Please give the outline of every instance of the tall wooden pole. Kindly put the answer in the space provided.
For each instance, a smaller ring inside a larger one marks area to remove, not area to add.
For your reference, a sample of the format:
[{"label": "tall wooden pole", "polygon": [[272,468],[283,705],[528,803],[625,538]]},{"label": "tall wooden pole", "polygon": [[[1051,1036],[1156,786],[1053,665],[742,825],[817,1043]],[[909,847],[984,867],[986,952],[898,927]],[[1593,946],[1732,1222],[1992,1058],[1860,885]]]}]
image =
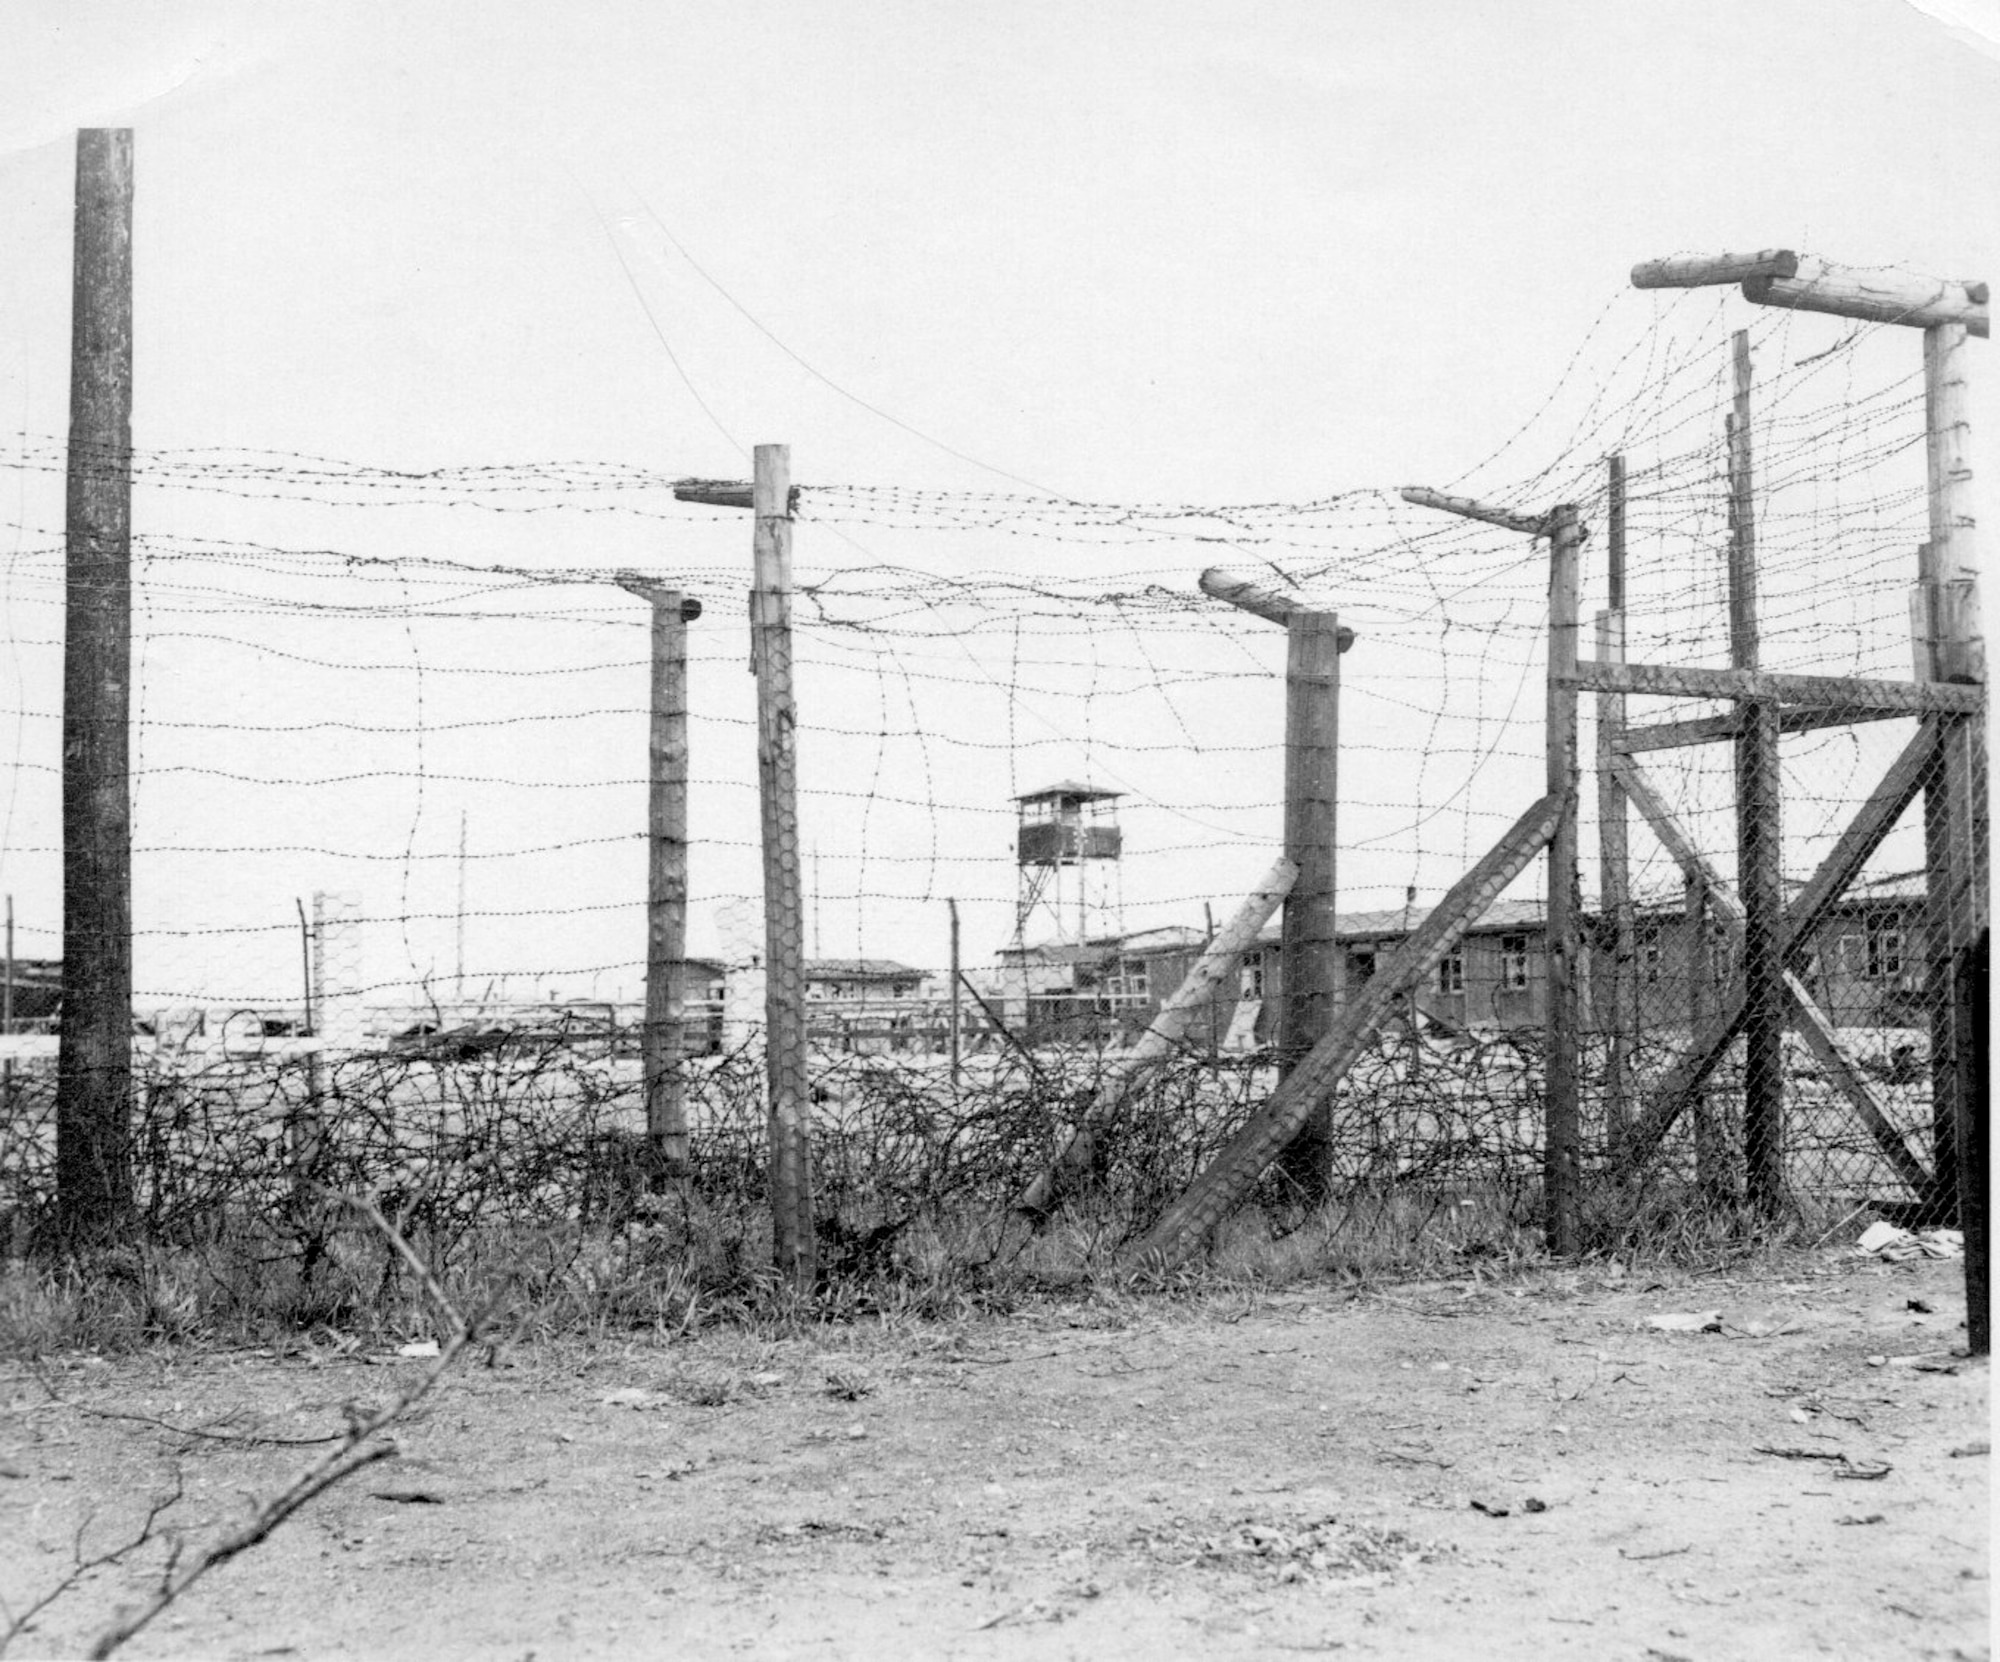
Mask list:
[{"label": "tall wooden pole", "polygon": [[[1281,1078],[1293,1071],[1330,1029],[1340,984],[1336,907],[1336,850],[1341,629],[1336,613],[1299,610],[1287,619],[1284,854],[1299,873],[1284,904],[1281,927],[1279,1054]],[[1326,1199],[1331,1184],[1333,1104],[1330,1098],[1316,1105],[1301,1132],[1282,1158],[1282,1170],[1310,1200]]]},{"label": "tall wooden pole", "polygon": [[[1606,1107],[1606,1142],[1613,1159],[1620,1157],[1631,1106],[1633,1051],[1640,1020],[1636,971],[1636,922],[1629,884],[1629,806],[1612,768],[1612,746],[1626,724],[1626,702],[1623,694],[1597,694],[1597,774],[1601,903],[1610,932],[1610,977],[1594,989],[1599,1021],[1607,1019],[1610,1028]],[[1610,605],[1597,618],[1597,656],[1602,661],[1625,661],[1626,478],[1623,455],[1609,458],[1607,552]]]},{"label": "tall wooden pole", "polygon": [[1544,1158],[1545,1231],[1549,1250],[1556,1256],[1574,1256],[1581,1248],[1579,1067],[1581,1039],[1579,958],[1578,823],[1579,774],[1577,669],[1579,632],[1581,523],[1574,505],[1554,507],[1546,519],[1551,561],[1546,726],[1547,795],[1561,805],[1549,844],[1546,946],[1547,974]]},{"label": "tall wooden pole", "polygon": [[[1747,1196],[1752,1205],[1768,1214],[1779,1210],[1784,1199],[1785,1109],[1783,946],[1785,934],[1778,740],[1780,711],[1772,700],[1742,700],[1736,755],[1738,887],[1744,910],[1743,972],[1745,989],[1744,1132]],[[1751,431],[1751,369],[1748,331],[1737,331],[1733,338],[1734,409],[1728,421],[1730,554],[1728,583],[1732,668],[1756,670],[1760,653],[1756,581],[1756,553]]]},{"label": "tall wooden pole", "polygon": [[817,1272],[808,1123],[809,1091],[805,1005],[803,906],[796,794],[796,711],[792,682],[791,597],[791,496],[788,446],[763,443],[753,452],[754,582],[751,598],[753,668],[757,677],[758,747],[766,926],[766,1026],[769,1109],[769,1173],[776,1267],[797,1289],[809,1289]]},{"label": "tall wooden pole", "polygon": [[131,868],[129,773],[133,149],[130,129],[93,129],[78,133],[75,209],[71,403],[67,484],[67,572],[63,730],[64,907],[62,1005],[56,1106],[58,1230],[72,1247],[116,1239],[130,1210]]},{"label": "tall wooden pole", "polygon": [[629,575],[619,585],[647,600],[650,608],[650,671],[648,781],[647,958],[644,1019],[641,1030],[641,1065],[653,1181],[685,1174],[691,1154],[681,1066],[684,1045],[688,876],[687,809],[689,759],[686,625],[701,615],[701,602]]},{"label": "tall wooden pole", "polygon": [[[1976,1047],[1977,1035],[1966,1030],[1963,1004],[1951,990],[1965,976],[1968,954],[1983,950],[1990,905],[1989,861],[1990,835],[1983,715],[1935,716],[1936,758],[1925,793],[1927,888],[1926,996],[1930,1007],[1935,1210],[1971,1231],[1976,1221],[1983,1252],[1985,1219],[1972,1220],[1961,1203],[1969,1150],[1976,1134],[1962,1053]],[[1920,598],[1929,623],[1926,680],[1980,682],[1984,680],[1984,648],[1978,590],[1980,555],[1970,439],[1969,354],[1966,327],[1951,322],[1926,328],[1924,341],[1929,532],[1920,563]]]}]

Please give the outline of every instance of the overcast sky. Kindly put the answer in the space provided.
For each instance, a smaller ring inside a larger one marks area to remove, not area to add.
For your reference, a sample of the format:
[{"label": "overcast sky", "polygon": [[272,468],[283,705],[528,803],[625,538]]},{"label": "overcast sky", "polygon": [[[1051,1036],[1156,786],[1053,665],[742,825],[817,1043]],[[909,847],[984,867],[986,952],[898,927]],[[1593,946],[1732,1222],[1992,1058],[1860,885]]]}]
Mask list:
[{"label": "overcast sky", "polygon": [[[1678,251],[1781,247],[1970,278],[2000,269],[2000,27],[1985,0],[1784,0],[1007,4],[71,5],[15,4],[0,93],[0,426],[14,432],[0,686],[16,691],[0,879],[18,899],[26,953],[54,954],[58,917],[53,546],[61,524],[61,481],[32,457],[66,426],[72,145],[78,126],[132,126],[137,150],[137,446],[272,451],[409,469],[563,461],[742,477],[753,442],[789,442],[800,482],[1134,503],[1304,502],[1347,490],[1463,478],[1551,398],[1613,364],[1662,314],[1625,285],[1634,261]],[[947,683],[878,685],[850,724],[933,730],[938,772],[919,790],[909,757],[805,737],[809,785],[848,788],[805,832],[822,861],[827,904],[818,949],[940,962],[942,894],[974,892],[980,957],[1007,932],[1007,796],[1075,767],[1161,794],[1130,751],[1180,726],[1274,738],[1275,683],[1207,715],[1159,698],[955,706]],[[461,812],[475,853],[640,829],[643,791],[485,792],[430,775],[637,775],[633,720],[576,721],[556,740],[482,749],[349,734],[355,765],[402,774],[349,794],[139,785],[141,844],[368,846],[429,861],[142,855],[139,926],[282,925],[296,893],[365,886],[371,912],[452,913]],[[747,522],[555,491],[540,510],[336,507],[183,486],[139,490],[142,534],[549,569],[637,566],[707,584],[716,626],[697,641],[696,774],[735,782],[698,820],[696,947],[715,948],[714,901],[752,888],[746,682],[714,573],[747,572]],[[644,637],[616,595],[591,594],[587,624],[275,622],[240,607],[235,628],[335,662],[416,654],[432,678],[290,669],[232,643],[161,637],[143,650],[142,695],[154,716],[349,709],[410,728],[457,718],[499,695],[473,668],[568,658],[588,684],[551,677],[551,710],[641,704]],[[470,878],[472,968],[607,994],[637,987],[639,854],[611,844],[533,865],[490,860]],[[1164,573],[1185,586],[1216,551],[987,537],[853,520],[799,531],[802,572],[891,560],[929,572]],[[1222,826],[1241,851],[1153,886],[1132,922],[1200,921],[1262,874],[1274,784],[1203,738],[1196,800],[1256,804]],[[205,997],[284,988],[293,947],[249,938],[141,947],[141,986]],[[247,774],[324,776],[321,748],[160,731],[144,758]],[[1485,821],[1469,821],[1431,850],[1355,867],[1357,904],[1441,888]],[[1408,702],[1350,706],[1349,732],[1384,804],[1398,735],[1436,731]],[[455,967],[451,924],[434,919],[370,948],[382,981]],[[981,801],[983,831],[856,816],[867,793]],[[1434,770],[1399,799],[1440,801],[1465,785]],[[500,916],[595,906],[587,927]],[[1130,821],[1162,847],[1186,825]],[[874,879],[833,868],[873,852]]]}]

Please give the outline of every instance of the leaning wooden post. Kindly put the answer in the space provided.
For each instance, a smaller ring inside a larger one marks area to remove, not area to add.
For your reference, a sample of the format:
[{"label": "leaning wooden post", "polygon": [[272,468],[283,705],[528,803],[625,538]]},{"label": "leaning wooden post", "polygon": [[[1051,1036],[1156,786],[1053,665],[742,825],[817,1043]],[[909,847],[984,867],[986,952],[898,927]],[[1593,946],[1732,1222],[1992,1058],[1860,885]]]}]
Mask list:
[{"label": "leaning wooden post", "polygon": [[686,625],[701,616],[701,602],[629,574],[619,577],[620,587],[648,601],[650,609],[650,676],[648,772],[647,947],[644,1018],[641,1029],[641,1064],[651,1181],[655,1187],[688,1171],[691,1153],[681,1062],[684,1048],[688,874],[688,702]]},{"label": "leaning wooden post", "polygon": [[[1596,694],[1597,767],[1601,904],[1610,930],[1610,985],[1593,988],[1597,1015],[1610,1023],[1606,1105],[1606,1144],[1615,1162],[1620,1156],[1630,1111],[1634,1049],[1640,1020],[1636,971],[1636,924],[1629,884],[1629,807],[1612,765],[1614,743],[1623,735],[1627,705],[1622,693]],[[1625,661],[1626,480],[1623,455],[1609,457],[1607,548],[1610,605],[1597,616],[1597,656],[1602,663]]]},{"label": "leaning wooden post", "polygon": [[63,964],[57,1095],[57,1220],[60,1237],[75,1247],[117,1239],[132,1203],[130,1157],[132,945],[129,751],[133,149],[130,129],[93,129],[77,134],[71,401],[67,478],[67,565],[63,725]]},{"label": "leaning wooden post", "polygon": [[[1785,932],[1779,768],[1779,709],[1772,699],[1741,700],[1735,749],[1738,888],[1745,914],[1743,967],[1746,1001],[1743,1113],[1747,1198],[1767,1216],[1782,1208],[1785,1188],[1785,1111],[1783,945]],[[1732,341],[1734,397],[1728,424],[1730,554],[1728,584],[1732,668],[1755,671],[1760,665],[1751,430],[1751,369],[1748,331],[1738,330]]]},{"label": "leaning wooden post", "polygon": [[1550,546],[1550,621],[1547,686],[1547,795],[1560,803],[1561,810],[1549,842],[1546,939],[1547,981],[1544,1159],[1545,1230],[1549,1249],[1556,1256],[1574,1256],[1580,1249],[1580,950],[1577,816],[1579,777],[1577,673],[1582,525],[1572,504],[1553,508],[1546,523]]},{"label": "leaning wooden post", "polygon": [[1179,1263],[1241,1201],[1272,1162],[1293,1142],[1314,1105],[1335,1091],[1360,1054],[1363,1045],[1420,979],[1433,972],[1445,955],[1548,843],[1562,809],[1555,797],[1543,797],[1458,882],[1388,956],[1386,964],[1341,1007],[1330,1030],[1295,1071],[1284,1079],[1128,1256],[1128,1262],[1163,1270]]},{"label": "leaning wooden post", "polygon": [[1078,1185],[1094,1163],[1098,1140],[1138,1082],[1185,1043],[1187,1031],[1198,1008],[1212,1009],[1217,988],[1234,970],[1269,918],[1296,883],[1298,869],[1288,857],[1280,859],[1220,932],[1212,936],[1202,955],[1161,1008],[1135,1046],[1123,1058],[1111,1064],[1081,1116],[1075,1132],[1052,1168],[1035,1181],[1014,1208],[1040,1225],[1064,1195]]},{"label": "leaning wooden post", "polygon": [[751,601],[753,666],[758,686],[758,743],[766,924],[766,1020],[770,1177],[777,1268],[797,1289],[810,1289],[817,1269],[808,1120],[809,1092],[805,998],[803,901],[796,794],[797,718],[792,686],[791,565],[792,506],[788,445],[764,444],[755,447],[753,489],[755,580]]}]

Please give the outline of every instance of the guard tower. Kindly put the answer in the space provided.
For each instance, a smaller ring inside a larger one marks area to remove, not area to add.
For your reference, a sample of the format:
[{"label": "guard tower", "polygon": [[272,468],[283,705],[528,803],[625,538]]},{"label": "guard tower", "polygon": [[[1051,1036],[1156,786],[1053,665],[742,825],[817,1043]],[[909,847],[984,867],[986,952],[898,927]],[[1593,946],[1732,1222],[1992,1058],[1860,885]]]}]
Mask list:
[{"label": "guard tower", "polygon": [[1028,929],[1037,912],[1044,912],[1056,938],[1083,943],[1087,938],[1121,933],[1119,868],[1123,837],[1112,804],[1123,794],[1072,781],[1062,781],[1015,798],[1020,812],[1017,847],[1018,885],[1014,945],[1025,946]]}]

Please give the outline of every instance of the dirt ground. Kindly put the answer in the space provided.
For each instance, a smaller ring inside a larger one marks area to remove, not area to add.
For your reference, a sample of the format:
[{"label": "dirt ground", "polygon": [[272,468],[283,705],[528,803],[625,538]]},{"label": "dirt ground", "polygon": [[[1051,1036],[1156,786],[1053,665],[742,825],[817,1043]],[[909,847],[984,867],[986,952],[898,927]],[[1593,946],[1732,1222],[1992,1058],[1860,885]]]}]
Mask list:
[{"label": "dirt ground", "polygon": [[[731,1332],[678,1343],[525,1346],[450,1376],[402,1434],[403,1457],[364,1471],[194,1591],[124,1654],[233,1657],[1265,1657],[1298,1652],[1405,1658],[1967,1658],[1988,1656],[1988,1373],[1965,1358],[1958,1263],[1889,1264],[1819,1254],[1724,1278],[1565,1270],[1522,1279],[1204,1298],[1086,1300],[935,1326],[857,1326],[774,1343]],[[62,1363],[42,1382],[11,1369],[0,1455],[0,1590],[14,1607],[62,1576],[85,1514],[95,1549],[180,1478],[186,1495],[168,1515],[198,1539],[296,1470],[314,1451],[230,1439],[322,1436],[415,1363],[327,1344],[270,1352]],[[103,1573],[46,1614],[9,1655],[73,1654],[159,1562]],[[1719,1331],[1659,1331],[1649,1316],[1713,1312]],[[147,1420],[227,1434],[193,1439]]]}]

